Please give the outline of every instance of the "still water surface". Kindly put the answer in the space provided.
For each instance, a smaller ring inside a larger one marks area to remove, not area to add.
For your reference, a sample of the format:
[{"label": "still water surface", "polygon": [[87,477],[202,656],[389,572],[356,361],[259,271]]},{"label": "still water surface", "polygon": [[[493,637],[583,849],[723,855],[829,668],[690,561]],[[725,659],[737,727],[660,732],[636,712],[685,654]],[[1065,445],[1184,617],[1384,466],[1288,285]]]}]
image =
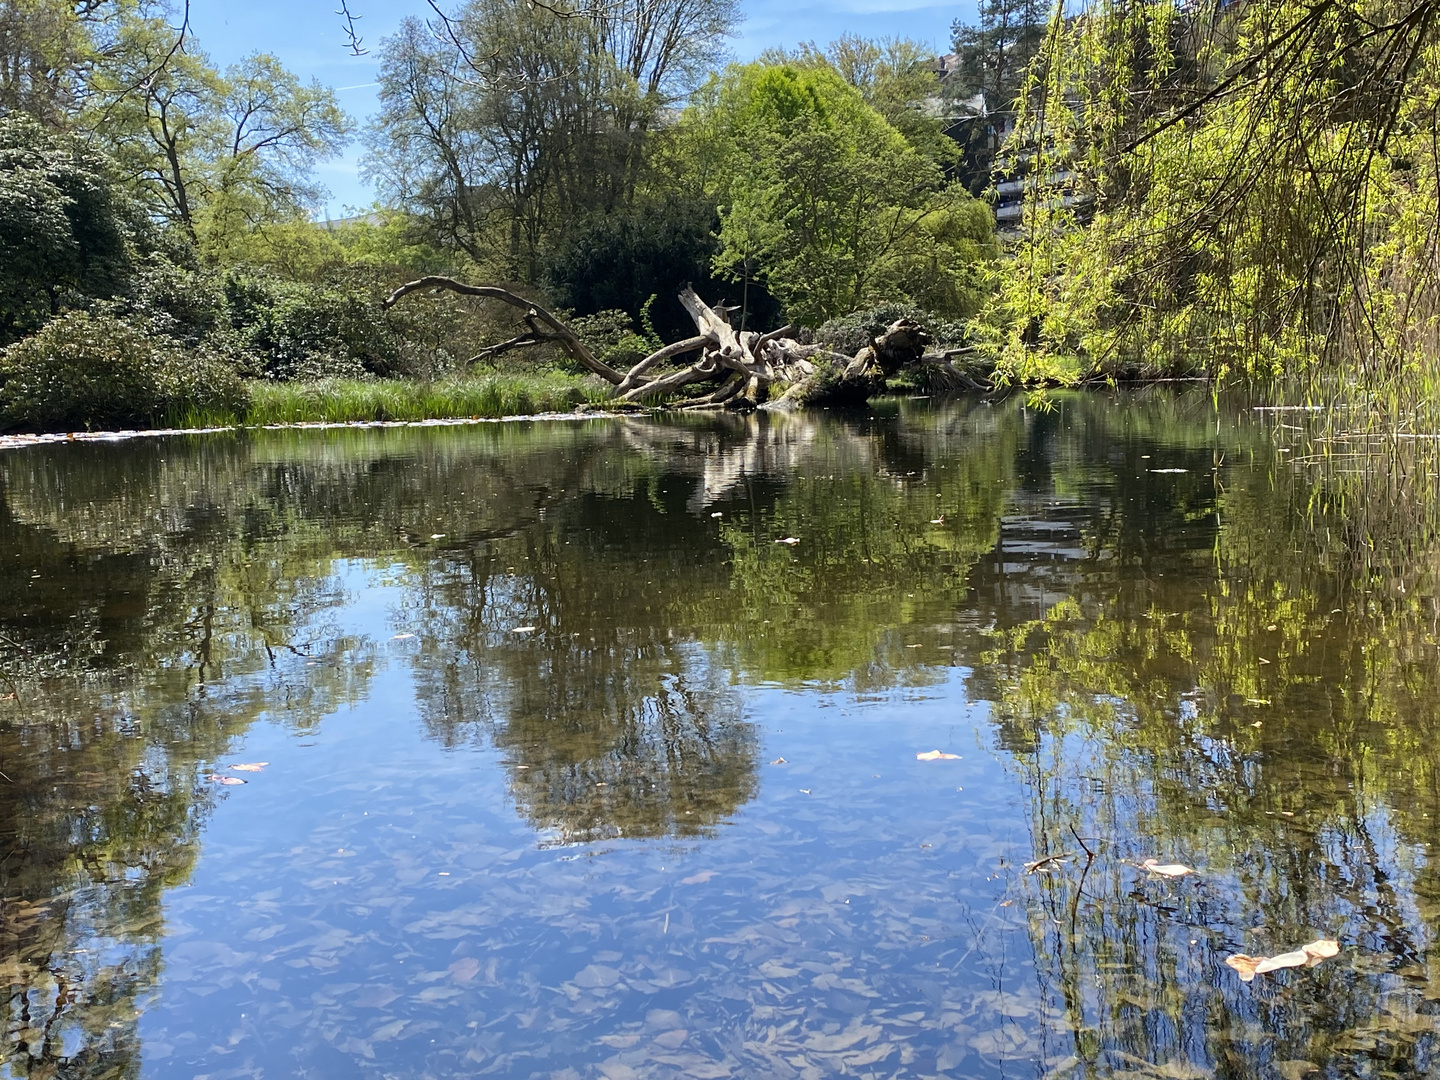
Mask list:
[{"label": "still water surface", "polygon": [[[0,462],[0,918],[5,1078],[606,1077],[1340,1078],[1430,1076],[1440,1067],[1440,885],[1430,855],[1439,810],[1435,556],[1413,491],[1369,475],[1351,459],[1312,460],[1275,441],[1304,422],[1169,394],[1064,397],[1051,414],[977,402],[882,405],[873,415],[592,421],[370,431],[278,432],[13,450]],[[1335,960],[1242,983],[1226,957],[1280,953],[1323,936],[1344,946]],[[1148,857],[1199,871],[1170,879],[1139,866]]]}]

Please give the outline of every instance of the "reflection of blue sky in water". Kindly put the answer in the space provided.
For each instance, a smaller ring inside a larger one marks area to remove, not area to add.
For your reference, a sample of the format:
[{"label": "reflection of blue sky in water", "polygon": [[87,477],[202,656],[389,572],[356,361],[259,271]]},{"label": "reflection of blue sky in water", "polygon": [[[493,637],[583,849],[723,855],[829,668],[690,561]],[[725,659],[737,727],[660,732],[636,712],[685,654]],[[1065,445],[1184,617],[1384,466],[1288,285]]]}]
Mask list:
[{"label": "reflection of blue sky in water", "polygon": [[[253,728],[241,756],[273,762],[251,785],[230,791],[205,836],[206,856],[192,883],[166,901],[171,934],[162,991],[140,1026],[150,1074],[179,1077],[228,1068],[328,1075],[373,1069],[403,1075],[521,1075],[656,1068],[673,1075],[717,1075],[726,1064],[769,1076],[798,1054],[829,1071],[862,1057],[979,1063],[960,1040],[1003,1020],[994,1005],[974,1001],[976,982],[988,987],[1002,955],[1027,949],[1020,923],[994,914],[1007,882],[990,879],[1000,856],[1028,851],[1013,794],[975,727],[985,712],[964,706],[960,682],[915,693],[805,695],[776,689],[744,692],[745,718],[765,730],[762,768],[758,796],[708,839],[676,843],[616,840],[593,846],[546,848],[510,802],[507,765],[494,750],[474,745],[449,752],[419,734],[400,678],[385,693],[326,723],[313,745],[302,748],[276,727]],[[913,748],[939,743],[965,754],[961,762],[919,763]],[[1014,1009],[1024,993],[996,1000]]]},{"label": "reflection of blue sky in water", "polygon": [[[1276,462],[1263,429],[1153,394],[1121,405],[1069,397],[1049,416],[1006,405],[878,406],[878,417],[637,420],[422,431],[288,433],[107,448],[64,446],[0,456],[0,558],[34,572],[5,580],[0,633],[29,641],[39,666],[64,635],[75,667],[25,684],[28,713],[0,713],[1,768],[23,782],[0,788],[0,856],[25,832],[26,860],[0,863],[6,921],[0,961],[29,981],[23,1021],[39,1028],[62,999],[47,1068],[101,1030],[126,1054],[116,1075],[682,1076],[1269,1077],[1329,1066],[1334,1078],[1375,1062],[1417,1076],[1433,1062],[1437,889],[1425,849],[1440,813],[1431,776],[1436,690],[1422,598],[1433,595],[1423,560],[1391,566],[1404,592],[1347,577],[1338,529],[1304,516],[1312,481]],[[1347,947],[1325,966],[1240,984],[1222,961],[1232,952],[1276,953],[1328,934]],[[270,762],[243,787],[206,784],[211,763]],[[1135,866],[1151,856],[1201,869],[1174,883]],[[68,975],[67,991],[27,966],[40,954]],[[1027,860],[1067,852],[1051,873],[1023,874]],[[63,1062],[65,1076],[102,1076],[99,1062]],[[129,983],[71,969],[110,963]],[[22,1003],[11,991],[9,1032],[22,1031]],[[86,903],[61,909],[73,881]],[[962,759],[917,762],[934,748]]]}]

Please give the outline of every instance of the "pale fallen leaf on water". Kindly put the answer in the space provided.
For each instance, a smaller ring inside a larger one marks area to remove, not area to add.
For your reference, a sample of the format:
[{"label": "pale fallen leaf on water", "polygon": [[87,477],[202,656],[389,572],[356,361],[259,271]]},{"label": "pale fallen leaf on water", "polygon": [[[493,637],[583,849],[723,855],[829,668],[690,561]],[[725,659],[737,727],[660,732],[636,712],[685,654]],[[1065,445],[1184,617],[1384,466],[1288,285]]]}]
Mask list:
[{"label": "pale fallen leaf on water", "polygon": [[1262,657],[1257,657],[1260,664],[1268,665],[1272,663],[1272,661],[1266,658]]},{"label": "pale fallen leaf on water", "polygon": [[1156,860],[1152,858],[1144,860],[1140,864],[1141,868],[1153,873],[1168,877],[1182,877],[1197,871],[1183,864],[1161,864]]},{"label": "pale fallen leaf on water", "polygon": [[956,760],[960,759],[960,755],[943,752],[938,749],[926,752],[920,752],[916,754],[916,759],[921,761],[944,760]]},{"label": "pale fallen leaf on water", "polygon": [[1060,863],[1072,857],[1072,852],[1063,852],[1058,854],[1045,856],[1032,862],[1023,863],[1024,873],[1028,875],[1038,872],[1048,871],[1052,865]]},{"label": "pale fallen leaf on water", "polygon": [[1236,970],[1243,982],[1251,982],[1256,975],[1283,969],[1299,967],[1312,967],[1339,954],[1340,946],[1336,940],[1319,939],[1296,950],[1271,957],[1261,957],[1239,954],[1227,958],[1226,964]]},{"label": "pale fallen leaf on water", "polygon": [[786,537],[781,539],[776,540],[775,543],[780,544],[791,545],[791,546],[799,544],[800,540],[795,537]]},{"label": "pale fallen leaf on water", "polygon": [[533,633],[537,631],[539,627],[533,626],[519,626],[511,629],[510,633],[520,634]]},{"label": "pale fallen leaf on water", "polygon": [[264,767],[268,766],[270,762],[254,762],[252,763],[231,764],[227,768],[232,771],[257,772],[262,771]]},{"label": "pale fallen leaf on water", "polygon": [[221,775],[219,774],[212,774],[207,777],[209,781],[223,785],[229,786],[242,785],[249,782],[241,778]]},{"label": "pale fallen leaf on water", "polygon": [[1312,958],[1305,950],[1301,949],[1263,959],[1255,966],[1255,974],[1263,974],[1278,970],[1305,966],[1309,966]]}]

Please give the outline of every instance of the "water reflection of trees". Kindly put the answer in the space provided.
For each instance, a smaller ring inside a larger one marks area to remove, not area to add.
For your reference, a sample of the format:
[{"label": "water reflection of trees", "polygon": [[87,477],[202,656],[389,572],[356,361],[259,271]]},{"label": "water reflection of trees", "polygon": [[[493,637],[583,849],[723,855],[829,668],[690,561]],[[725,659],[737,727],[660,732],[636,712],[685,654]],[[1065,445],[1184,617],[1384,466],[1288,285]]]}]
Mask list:
[{"label": "water reflection of trees", "polygon": [[[406,657],[423,729],[447,746],[473,740],[496,750],[518,809],[551,841],[703,835],[733,815],[757,791],[758,736],[745,717],[739,683],[875,688],[927,681],[960,664],[973,695],[994,702],[997,737],[1027,783],[1037,851],[1077,850],[1076,832],[1098,851],[1078,889],[1084,855],[1059,874],[1024,877],[1058,1060],[1073,1052],[1097,1074],[1144,1062],[1192,1062],[1236,1078],[1283,1059],[1357,1060],[1362,1047],[1400,1071],[1428,1066],[1423,1006],[1409,988],[1429,985],[1436,895],[1420,846],[1439,810],[1434,772],[1434,594],[1423,544],[1387,564],[1383,515],[1314,486],[1261,452],[1264,434],[1217,423],[1208,406],[1157,394],[1118,410],[1093,397],[1063,401],[1053,415],[974,404],[895,417],[719,418],[240,438],[16,455],[1,461],[0,553],[26,572],[0,577],[0,658],[22,697],[0,705],[0,768],[18,782],[0,786],[0,850],[25,852],[0,864],[7,932],[0,956],[13,978],[6,1033],[25,1044],[32,1072],[94,1072],[99,1059],[134,1072],[134,1005],[153,980],[161,890],[188,874],[213,794],[202,773],[260,715],[304,727],[367,693],[384,656]],[[1390,959],[1359,972],[1349,959],[1238,991],[1221,962],[1228,951],[1280,951],[1326,931]],[[385,647],[343,626],[357,560],[400,586],[390,632],[416,635]],[[1203,882],[1168,885],[1126,863],[1155,855],[1204,865]],[[1395,516],[1392,536],[1416,536],[1411,519]]]},{"label": "water reflection of trees", "polygon": [[[0,666],[19,694],[0,705],[0,912],[10,1070],[29,1075],[132,1075],[138,1070],[135,1015],[157,972],[161,892],[189,875],[216,791],[203,776],[258,716],[304,727],[368,693],[380,646],[343,628],[353,560],[394,569],[407,597],[394,619],[420,630],[413,667],[422,722],[439,740],[491,739],[506,763],[515,800],[541,829],[564,842],[610,836],[698,836],[731,815],[755,793],[757,736],[744,717],[734,678],[881,683],[927,671],[902,641],[930,634],[963,593],[966,567],[991,541],[1006,450],[1001,439],[967,465],[949,461],[955,425],[918,439],[883,419],[817,423],[751,420],[522,425],[456,431],[269,435],[24,452],[0,460],[0,555],[17,571],[0,577]],[[792,533],[806,537],[798,550],[772,542]]]},{"label": "water reflection of trees", "polygon": [[648,468],[602,469],[575,458],[576,476],[561,476],[572,495],[511,536],[448,531],[442,556],[416,572],[410,629],[418,635],[417,687],[425,724],[444,741],[483,737],[503,752],[521,811],[561,843],[610,836],[695,835],[733,814],[755,792],[756,736],[744,720],[732,679],[884,685],[932,673],[906,646],[952,619],[973,560],[992,544],[1005,466],[1005,441],[991,441],[970,455],[944,456],[923,441],[898,439],[894,423],[749,417],[692,425],[627,422],[618,434]]},{"label": "water reflection of trees", "polygon": [[[1062,574],[1013,573],[1046,599],[999,622],[976,686],[994,701],[997,730],[1025,782],[1036,853],[1073,853],[1057,872],[1021,876],[1043,990],[1054,1017],[1048,1051],[1090,1076],[1163,1068],[1166,1075],[1241,1077],[1292,1075],[1429,1075],[1437,1065],[1437,925],[1440,891],[1428,854],[1440,808],[1433,748],[1440,729],[1436,703],[1434,546],[1408,504],[1389,517],[1373,500],[1364,510],[1332,472],[1300,470],[1266,454],[1213,480],[1190,460],[1182,499],[1137,499],[1128,509],[1091,497]],[[1279,953],[1319,936],[1336,936],[1347,946],[1340,958],[1312,971],[1268,977],[1244,987],[1222,963],[1231,952]],[[1152,856],[1196,865],[1203,875],[1177,883],[1147,874],[1135,864]],[[1167,515],[1176,531],[1152,552],[1124,545],[1127,527],[1163,538]],[[1213,522],[1187,536],[1184,522]]]},{"label": "water reflection of trees", "polygon": [[2,1026],[9,1074],[31,1077],[138,1075],[137,1010],[160,970],[161,894],[189,876],[215,795],[202,775],[256,716],[270,711],[302,725],[363,693],[368,662],[356,642],[327,632],[325,617],[343,598],[327,567],[302,545],[277,545],[247,532],[254,521],[215,507],[205,476],[141,452],[119,467],[111,454],[79,452],[60,464],[41,455],[6,458],[0,500],[0,546],[9,572],[0,575],[0,660],[9,696],[0,706],[0,961],[7,980]]}]

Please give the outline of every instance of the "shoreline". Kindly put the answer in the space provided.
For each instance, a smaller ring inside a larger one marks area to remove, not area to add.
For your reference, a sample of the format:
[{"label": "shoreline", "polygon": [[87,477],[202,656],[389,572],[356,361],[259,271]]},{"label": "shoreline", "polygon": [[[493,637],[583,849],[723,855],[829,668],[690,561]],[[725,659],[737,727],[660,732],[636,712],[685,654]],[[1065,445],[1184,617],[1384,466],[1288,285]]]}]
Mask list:
[{"label": "shoreline", "polygon": [[33,433],[0,435],[0,451],[36,446],[72,443],[109,443],[142,439],[259,431],[300,430],[375,429],[471,426],[529,421],[582,421],[624,414],[596,410],[584,412],[573,411],[507,415],[498,417],[461,417],[414,420],[303,421],[256,425],[230,425],[187,428],[122,429],[118,430],[52,433]]}]

